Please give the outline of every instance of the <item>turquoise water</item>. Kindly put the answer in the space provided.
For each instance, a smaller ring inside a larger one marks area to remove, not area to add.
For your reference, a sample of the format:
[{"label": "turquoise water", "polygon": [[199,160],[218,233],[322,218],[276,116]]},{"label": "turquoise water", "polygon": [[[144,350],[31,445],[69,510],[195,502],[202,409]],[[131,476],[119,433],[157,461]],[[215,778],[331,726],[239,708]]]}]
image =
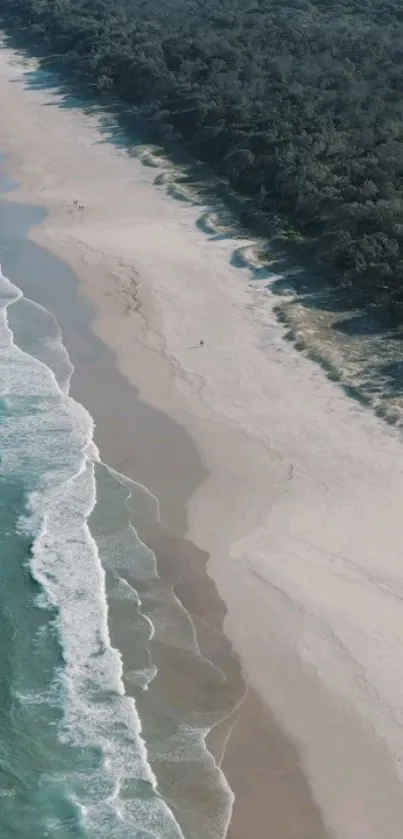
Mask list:
[{"label": "turquoise water", "polygon": [[[91,312],[77,293],[74,274],[61,262],[26,238],[27,230],[44,216],[41,209],[0,202],[1,254],[10,276],[24,288],[24,292],[0,272],[0,517],[0,634],[1,644],[0,719],[0,837],[115,839],[224,839],[234,797],[204,742],[210,728],[229,714],[239,698],[220,670],[201,655],[192,619],[159,575],[155,555],[141,542],[130,522],[127,500],[135,488],[128,478],[106,468],[93,441],[94,424],[90,413],[69,395],[72,375],[81,395],[86,393],[82,365],[92,370],[94,356],[103,371],[112,365],[101,342],[84,343]],[[76,371],[66,349],[55,311],[62,319],[70,350],[77,350]],[[155,510],[159,501],[137,484],[135,492],[145,493]],[[13,189],[0,175],[0,192]],[[33,295],[43,301],[47,309],[23,295]],[[92,395],[96,406],[98,389],[94,386]]]},{"label": "turquoise water", "polygon": [[[204,742],[209,729],[231,711],[237,700],[221,671],[201,655],[192,619],[159,575],[155,555],[140,541],[130,521],[127,503],[135,488],[128,478],[105,467],[93,440],[94,422],[87,410],[69,395],[72,376],[82,399],[94,358],[107,376],[112,364],[102,342],[86,337],[92,315],[87,302],[78,295],[74,276],[65,264],[27,238],[28,229],[44,217],[43,209],[0,202],[1,258],[9,279],[0,271],[0,640],[0,838],[5,839],[84,837],[95,839],[224,839],[232,806],[232,793]],[[0,193],[11,191],[15,185],[0,172]],[[125,390],[115,395],[132,409]],[[97,409],[99,390],[95,384],[92,395]],[[158,501],[148,493],[152,506],[158,509]],[[77,369],[64,346],[66,339]],[[63,323],[64,337],[54,313]]]},{"label": "turquoise water", "polygon": [[[67,395],[72,368],[55,319],[49,312],[23,298],[16,286],[0,275],[0,621],[1,657],[0,730],[0,833],[2,839],[56,837],[163,837],[178,839],[183,835],[175,817],[156,789],[156,781],[149,765],[134,701],[123,690],[121,657],[111,646],[108,629],[104,571],[87,521],[96,501],[95,467],[99,455],[92,441],[93,423],[87,411]],[[23,348],[16,345],[7,315],[23,338]],[[137,539],[138,560],[141,566],[143,548]]]}]

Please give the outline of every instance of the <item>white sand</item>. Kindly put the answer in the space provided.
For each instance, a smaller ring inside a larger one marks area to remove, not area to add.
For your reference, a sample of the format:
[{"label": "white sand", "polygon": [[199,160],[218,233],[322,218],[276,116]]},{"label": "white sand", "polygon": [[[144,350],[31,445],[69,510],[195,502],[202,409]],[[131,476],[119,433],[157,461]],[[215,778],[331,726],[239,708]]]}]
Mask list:
[{"label": "white sand", "polygon": [[[351,401],[316,367],[282,340],[282,329],[272,314],[270,297],[249,287],[249,271],[229,266],[234,241],[210,241],[194,224],[202,210],[174,200],[152,184],[158,170],[147,168],[99,136],[96,118],[57,108],[57,95],[24,87],[22,70],[9,50],[0,53],[1,148],[10,154],[10,168],[22,186],[11,198],[47,206],[51,214],[31,236],[60,255],[74,267],[99,312],[94,328],[117,353],[120,370],[141,389],[145,399],[178,419],[193,437],[212,474],[189,504],[189,526],[192,539],[213,553],[209,568],[229,609],[226,627],[240,654],[246,674],[300,746],[302,762],[326,821],[340,839],[395,839],[403,835],[403,543],[402,536],[403,466],[401,443],[395,433]],[[128,316],[122,304],[135,272],[139,283],[142,314]],[[82,215],[71,209],[74,199],[86,206]],[[190,349],[202,338],[205,342],[203,349]]]}]

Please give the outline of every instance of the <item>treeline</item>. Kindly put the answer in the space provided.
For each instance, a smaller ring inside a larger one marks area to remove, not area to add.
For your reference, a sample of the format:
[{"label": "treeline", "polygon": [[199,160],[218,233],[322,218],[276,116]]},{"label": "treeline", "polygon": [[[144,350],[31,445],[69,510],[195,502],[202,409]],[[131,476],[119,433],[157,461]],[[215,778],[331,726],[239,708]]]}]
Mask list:
[{"label": "treeline", "polygon": [[319,263],[332,269],[332,275],[359,284],[375,296],[379,291],[403,300],[403,5],[394,0],[197,0],[0,0],[2,28],[51,56],[56,66],[101,91],[111,90],[128,104],[138,106],[155,123],[161,137],[179,133],[197,155],[226,175],[238,191],[250,196],[261,213],[270,215],[275,207],[304,233]]}]

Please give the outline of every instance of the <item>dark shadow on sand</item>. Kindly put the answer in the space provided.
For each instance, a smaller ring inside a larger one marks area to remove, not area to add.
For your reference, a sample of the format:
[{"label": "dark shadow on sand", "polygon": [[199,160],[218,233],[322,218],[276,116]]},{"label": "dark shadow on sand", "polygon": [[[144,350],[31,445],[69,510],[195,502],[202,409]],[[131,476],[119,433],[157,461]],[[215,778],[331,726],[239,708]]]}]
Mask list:
[{"label": "dark shadow on sand", "polygon": [[[279,304],[273,310],[286,327],[285,338],[321,367],[332,381],[337,381],[348,397],[369,408],[373,408],[372,395],[376,390],[378,397],[375,412],[392,425],[401,421],[395,411],[390,411],[378,403],[384,398],[385,403],[397,394],[403,395],[403,381],[400,374],[400,365],[396,364],[389,376],[385,377],[382,372],[383,358],[379,358],[379,341],[374,349],[370,376],[368,364],[354,383],[345,380],[343,373],[326,354],[325,348],[318,342],[314,347],[306,345],[292,319],[292,308],[285,314],[280,299],[293,294],[307,311],[335,315],[329,328],[337,335],[344,335],[353,341],[372,336],[376,339],[383,338],[389,342],[388,357],[395,347],[398,356],[403,332],[401,316],[403,308],[399,303],[385,305],[380,301],[374,302],[357,286],[342,285],[313,264],[309,243],[285,231],[276,213],[269,219],[262,220],[252,200],[235,194],[228,184],[206,164],[198,162],[177,137],[159,137],[157,124],[110,95],[97,93],[89,86],[85,87],[82,82],[62,76],[47,57],[42,58],[42,67],[36,69],[26,68],[24,82],[28,89],[47,91],[51,97],[44,107],[56,104],[51,94],[57,94],[57,107],[68,110],[79,110],[96,117],[104,142],[143,160],[145,165],[158,168],[165,163],[167,169],[155,177],[156,186],[165,189],[174,199],[205,206],[196,224],[210,241],[249,239],[253,249],[255,237],[260,240],[258,264],[245,255],[244,248],[235,246],[230,262],[236,268],[249,270],[250,281],[266,289],[268,294],[279,298]],[[147,154],[141,154],[147,144],[151,151]]]}]

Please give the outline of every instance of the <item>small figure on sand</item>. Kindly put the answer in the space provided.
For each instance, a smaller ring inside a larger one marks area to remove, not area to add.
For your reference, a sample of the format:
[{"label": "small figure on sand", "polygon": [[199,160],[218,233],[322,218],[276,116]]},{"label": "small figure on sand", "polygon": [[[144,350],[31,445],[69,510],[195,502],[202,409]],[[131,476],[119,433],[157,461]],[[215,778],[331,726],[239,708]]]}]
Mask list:
[{"label": "small figure on sand", "polygon": [[205,346],[204,345],[204,339],[200,339],[199,343],[196,345],[194,345],[187,348],[189,349],[194,349]]}]

